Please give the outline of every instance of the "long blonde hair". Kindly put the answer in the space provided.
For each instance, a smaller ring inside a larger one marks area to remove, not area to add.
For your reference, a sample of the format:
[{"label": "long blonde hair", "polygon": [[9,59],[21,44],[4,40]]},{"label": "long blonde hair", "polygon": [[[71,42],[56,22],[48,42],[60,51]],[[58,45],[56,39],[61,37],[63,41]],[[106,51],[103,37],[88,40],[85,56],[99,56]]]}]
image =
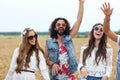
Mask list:
[{"label": "long blonde hair", "polygon": [[29,49],[27,53],[25,53],[25,50],[28,44],[28,40],[27,36],[28,38],[28,34],[30,31],[34,31],[35,33],[36,34],[37,34],[34,30],[30,28],[25,28],[22,34],[22,42],[20,43],[19,50],[19,54],[16,61],[17,62],[16,73],[21,73],[21,68],[22,70],[23,66],[26,68],[30,67],[29,66],[30,58],[33,53],[34,50],[35,52],[35,53],[37,61],[37,66],[39,69],[39,61],[40,63],[39,54],[39,49],[44,55],[44,52],[42,48],[40,46],[38,42],[38,40],[36,37],[36,44],[35,45],[31,45],[31,47]]}]

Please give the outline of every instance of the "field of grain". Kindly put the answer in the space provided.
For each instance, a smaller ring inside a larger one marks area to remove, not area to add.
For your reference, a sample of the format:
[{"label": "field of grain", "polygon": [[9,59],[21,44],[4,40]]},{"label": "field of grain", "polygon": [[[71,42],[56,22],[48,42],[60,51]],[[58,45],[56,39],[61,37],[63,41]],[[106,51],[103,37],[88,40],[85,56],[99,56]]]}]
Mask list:
[{"label": "field of grain", "polygon": [[[20,36],[0,36],[0,80],[3,80],[6,75],[9,68],[13,52],[15,48],[19,46],[20,40],[21,42]],[[114,51],[113,54],[113,66],[112,73],[110,79],[111,80],[115,80],[116,78],[115,79],[116,75],[116,63],[117,53],[118,47],[117,49],[117,44],[109,39],[108,40],[108,41],[111,45],[112,46]],[[87,43],[88,39],[89,38],[73,38],[74,43],[76,51],[77,59],[79,61],[80,52],[80,48],[83,44]],[[39,36],[39,42],[42,48],[43,47],[44,49],[45,44],[45,40],[49,37],[45,36]],[[40,79],[38,80],[42,80],[42,76],[41,78],[40,74],[37,73],[37,78],[39,74]],[[79,80],[79,76],[77,72],[76,75],[78,80]]]}]

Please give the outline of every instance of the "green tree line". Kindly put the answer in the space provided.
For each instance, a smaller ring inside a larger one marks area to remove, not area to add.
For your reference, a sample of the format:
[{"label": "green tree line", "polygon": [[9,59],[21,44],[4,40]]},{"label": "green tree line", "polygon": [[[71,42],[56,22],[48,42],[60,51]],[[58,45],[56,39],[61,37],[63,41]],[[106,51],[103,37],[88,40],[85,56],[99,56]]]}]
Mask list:
[{"label": "green tree line", "polygon": [[[13,36],[20,35],[21,35],[21,32],[0,32],[0,35],[8,36],[9,35]],[[78,38],[84,37],[85,38],[89,36],[89,32],[80,32],[75,36]],[[49,32],[37,32],[38,35],[44,35],[42,36],[46,35],[49,35]],[[120,30],[114,32],[117,34],[120,34]]]}]

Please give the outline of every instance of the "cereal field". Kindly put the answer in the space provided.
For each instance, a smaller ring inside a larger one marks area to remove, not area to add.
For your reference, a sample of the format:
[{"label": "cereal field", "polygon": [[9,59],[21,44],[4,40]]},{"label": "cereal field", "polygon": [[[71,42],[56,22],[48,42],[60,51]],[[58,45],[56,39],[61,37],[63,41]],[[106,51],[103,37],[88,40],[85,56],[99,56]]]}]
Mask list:
[{"label": "cereal field", "polygon": [[[21,39],[20,40],[20,36],[0,36],[0,80],[3,80],[6,75],[9,68],[13,52],[16,47],[18,47]],[[113,66],[112,73],[110,79],[111,80],[115,80],[116,68],[116,63],[117,53],[118,47],[117,49],[117,44],[109,39],[108,40],[108,41],[111,45],[112,46],[114,51],[113,54]],[[89,38],[73,38],[74,43],[76,51],[77,59],[79,61],[80,52],[80,48],[83,44],[87,43],[88,39]],[[42,48],[43,47],[44,49],[45,40],[49,37],[45,36],[39,36],[39,42]],[[37,75],[37,79],[39,76],[39,79],[37,80],[42,80],[42,78],[38,72],[36,73]],[[77,72],[76,73],[77,79],[79,80],[79,76]]]}]

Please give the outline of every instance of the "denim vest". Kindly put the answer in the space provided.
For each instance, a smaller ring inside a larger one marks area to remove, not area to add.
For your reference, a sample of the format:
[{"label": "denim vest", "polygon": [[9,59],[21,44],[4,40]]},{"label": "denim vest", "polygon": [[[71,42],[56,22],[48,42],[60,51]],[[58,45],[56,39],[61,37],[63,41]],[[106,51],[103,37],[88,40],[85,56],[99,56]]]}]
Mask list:
[{"label": "denim vest", "polygon": [[[76,56],[75,49],[73,44],[72,39],[70,35],[66,35],[64,36],[63,36],[62,40],[64,45],[67,50],[67,52],[69,59],[69,63],[68,61],[69,65],[69,70],[71,74],[75,72],[76,71],[77,71],[78,64]],[[59,55],[58,50],[59,52],[59,46],[57,40],[55,38],[51,38],[51,39],[46,40],[46,44],[48,48],[48,53],[50,61],[55,62],[53,63],[58,63],[58,59]],[[49,67],[49,71],[50,77],[51,80],[56,80],[56,76],[53,76],[52,74],[52,70],[51,72],[52,68],[53,67]]]}]

